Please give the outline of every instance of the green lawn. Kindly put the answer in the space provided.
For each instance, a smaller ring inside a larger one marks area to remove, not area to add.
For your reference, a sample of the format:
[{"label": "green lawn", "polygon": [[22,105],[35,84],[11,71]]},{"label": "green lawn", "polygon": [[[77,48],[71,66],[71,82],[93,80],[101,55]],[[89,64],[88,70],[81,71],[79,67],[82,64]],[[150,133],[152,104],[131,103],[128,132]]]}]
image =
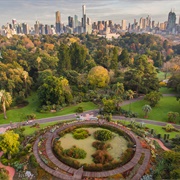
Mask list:
[{"label": "green lawn", "polygon": [[55,122],[43,123],[45,124],[40,124],[40,128],[38,128],[32,127],[32,128],[29,126],[23,127],[25,128],[24,135],[30,135],[34,133],[35,131],[39,131],[39,130],[48,126],[54,125],[55,124],[59,122],[60,121],[53,121]]},{"label": "green lawn", "polygon": [[[175,137],[176,135],[180,135],[180,132],[166,132],[163,128],[162,130],[162,126],[153,125],[149,124],[145,124],[145,127],[147,127],[151,129],[155,129],[153,130],[157,133],[155,134],[161,134],[163,138],[164,134],[170,134],[170,139]],[[121,120],[120,121],[126,126],[129,124],[131,123],[129,121]]]},{"label": "green lawn", "polygon": [[175,89],[164,87],[162,87],[158,90],[163,94],[175,94],[177,93],[173,90]]},{"label": "green lawn", "polygon": [[[180,104],[176,99],[176,97],[162,97],[160,101],[152,110],[149,114],[148,117],[148,119],[153,120],[166,122],[167,120],[167,113],[171,111],[175,112],[179,112],[180,115]],[[138,117],[140,118],[144,118],[144,114],[142,110],[142,107],[146,104],[148,104],[148,102],[143,100],[141,101],[135,102],[131,104],[131,111],[136,112],[138,113]],[[122,109],[129,110],[129,105],[126,105],[121,107],[124,108]],[[180,117],[176,118],[178,119],[180,123]]]},{"label": "green lawn", "polygon": [[14,122],[18,122],[26,120],[26,118],[25,118],[27,114],[35,113],[37,118],[38,119],[50,117],[63,115],[75,113],[75,109],[76,110],[78,106],[82,106],[86,112],[88,110],[96,109],[97,107],[94,103],[90,102],[83,102],[79,104],[70,106],[65,108],[62,110],[58,112],[54,113],[40,113],[36,111],[39,105],[37,98],[37,96],[34,92],[34,94],[28,98],[29,103],[26,107],[13,109],[7,111],[7,115],[8,119],[6,121],[3,117],[3,114],[0,114],[0,124],[6,124],[10,123],[10,121]]},{"label": "green lawn", "polygon": [[180,135],[180,132],[166,132],[163,128],[162,130],[162,126],[158,126],[149,124],[146,124],[146,128],[147,127],[151,129],[155,129],[153,130],[157,133],[155,134],[161,134],[162,136],[161,137],[165,136],[163,135],[166,134],[170,134],[170,139],[173,138],[178,134]]},{"label": "green lawn", "polygon": [[[161,81],[165,79],[165,73],[161,71],[157,74],[158,79]],[[171,75],[172,74],[168,73],[166,78],[169,78]]]}]

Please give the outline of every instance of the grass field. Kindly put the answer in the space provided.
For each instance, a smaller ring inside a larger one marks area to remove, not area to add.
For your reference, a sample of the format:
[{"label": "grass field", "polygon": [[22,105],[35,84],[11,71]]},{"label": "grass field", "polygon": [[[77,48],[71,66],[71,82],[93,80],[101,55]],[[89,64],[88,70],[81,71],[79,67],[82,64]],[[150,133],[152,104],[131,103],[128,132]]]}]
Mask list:
[{"label": "grass field", "polygon": [[94,103],[90,102],[85,102],[75,105],[74,105],[67,107],[60,111],[55,113],[50,113],[52,112],[46,113],[40,113],[36,111],[39,105],[37,98],[37,96],[34,92],[34,94],[28,98],[28,100],[29,104],[26,107],[13,109],[7,111],[7,115],[8,119],[5,120],[3,117],[3,114],[0,114],[0,124],[6,124],[10,123],[10,121],[14,122],[18,122],[25,121],[26,119],[26,115],[33,113],[36,114],[36,118],[38,119],[50,117],[63,115],[75,113],[75,109],[76,110],[78,106],[82,106],[86,112],[88,110],[96,109],[97,107]]},{"label": "grass field", "polygon": [[[175,97],[162,97],[160,101],[152,110],[148,115],[148,119],[153,120],[167,122],[168,118],[167,117],[167,113],[171,111],[180,113],[180,105],[178,101],[177,101]],[[131,104],[131,111],[136,112],[138,113],[138,117],[140,118],[144,118],[144,112],[142,111],[142,107],[146,104],[148,104],[148,102],[143,100],[141,101],[135,102]],[[122,109],[129,110],[129,105],[126,105],[121,107],[124,108]],[[177,119],[180,123],[180,117],[179,117]]]},{"label": "grass field", "polygon": [[177,93],[173,90],[175,89],[164,87],[162,87],[158,90],[163,94],[175,94]]}]

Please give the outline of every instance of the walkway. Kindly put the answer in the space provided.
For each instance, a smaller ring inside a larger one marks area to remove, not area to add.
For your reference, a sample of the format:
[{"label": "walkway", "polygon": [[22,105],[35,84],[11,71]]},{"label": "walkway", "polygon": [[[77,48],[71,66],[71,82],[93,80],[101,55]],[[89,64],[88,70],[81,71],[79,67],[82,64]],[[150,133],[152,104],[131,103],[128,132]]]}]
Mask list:
[{"label": "walkway", "polygon": [[40,157],[39,153],[38,146],[39,139],[37,139],[33,147],[33,151],[38,163],[39,163],[41,167],[51,174],[62,179],[66,179],[66,180],[70,179],[75,180],[79,177],[88,178],[103,178],[112,176],[116,174],[124,173],[132,169],[137,163],[141,157],[143,153],[145,153],[145,157],[142,164],[137,171],[137,173],[134,179],[139,179],[139,177],[142,177],[148,165],[150,158],[150,151],[147,149],[142,148],[142,147],[138,138],[133,133],[122,126],[120,126],[114,123],[112,123],[106,122],[102,124],[106,126],[106,125],[114,127],[119,129],[127,134],[136,145],[135,152],[134,156],[133,157],[128,163],[121,167],[116,168],[112,170],[103,171],[99,172],[93,172],[85,171],[81,168],[78,170],[75,169],[70,167],[59,161],[53,153],[52,150],[52,144],[51,144],[55,136],[57,138],[57,134],[61,131],[71,127],[72,126],[81,126],[85,124],[88,125],[92,125],[96,124],[99,126],[98,122],[96,121],[81,121],[73,123],[67,124],[58,128],[57,130],[50,134],[51,133],[46,133],[45,136],[47,137],[46,144],[46,152],[49,159],[52,163],[56,165],[59,171],[56,171],[50,167],[45,164]]},{"label": "walkway", "polygon": [[[13,180],[13,178],[15,173],[15,169],[14,168],[9,166],[4,166],[0,161],[0,168],[2,168],[6,169],[9,173],[8,176],[9,174],[9,180]],[[0,159],[3,154],[3,152],[0,152]]]},{"label": "walkway", "polygon": [[163,150],[168,151],[169,151],[171,150],[167,148],[159,139],[151,138],[149,139],[154,140],[160,145],[160,146]]}]

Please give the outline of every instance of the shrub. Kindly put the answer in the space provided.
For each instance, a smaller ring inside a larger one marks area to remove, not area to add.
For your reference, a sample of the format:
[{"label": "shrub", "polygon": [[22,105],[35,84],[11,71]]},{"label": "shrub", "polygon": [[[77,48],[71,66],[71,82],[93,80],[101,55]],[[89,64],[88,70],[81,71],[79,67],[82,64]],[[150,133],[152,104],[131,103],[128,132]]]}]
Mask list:
[{"label": "shrub", "polygon": [[92,143],[92,146],[96,148],[98,150],[106,150],[112,146],[108,143],[108,144],[104,142],[98,141],[96,141]]},{"label": "shrub", "polygon": [[121,165],[123,165],[129,162],[132,158],[134,154],[134,152],[132,148],[128,148],[123,154],[121,157]]},{"label": "shrub", "polygon": [[76,110],[77,113],[82,113],[84,111],[83,107],[78,107]]},{"label": "shrub", "polygon": [[167,83],[165,82],[160,81],[162,82],[159,83],[160,87],[166,87],[167,85]]},{"label": "shrub", "polygon": [[74,146],[69,149],[63,150],[64,155],[66,155],[73,158],[78,159],[84,159],[85,158],[87,154],[84,150],[79,148],[75,146]]},{"label": "shrub", "polygon": [[38,164],[34,155],[32,154],[29,159],[29,162],[30,164],[33,168],[37,168],[38,166]]},{"label": "shrub", "polygon": [[172,124],[168,124],[164,127],[162,127],[163,130],[164,128],[166,132],[170,132],[174,131],[178,132],[178,131]]},{"label": "shrub", "polygon": [[98,130],[94,132],[94,135],[95,139],[102,141],[106,141],[112,139],[113,137],[112,131],[111,133],[109,130]]},{"label": "shrub", "polygon": [[9,178],[7,170],[3,168],[0,168],[0,180],[8,180]]},{"label": "shrub", "polygon": [[99,163],[104,164],[112,162],[113,160],[112,156],[106,151],[99,150],[97,151],[92,155],[94,163]]},{"label": "shrub", "polygon": [[33,114],[29,114],[26,116],[28,120],[35,119],[36,118],[36,114],[32,113]]},{"label": "shrub", "polygon": [[76,129],[73,133],[73,137],[76,139],[84,139],[88,137],[89,135],[89,134],[88,130],[84,129]]},{"label": "shrub", "polygon": [[168,122],[171,122],[176,123],[176,118],[179,117],[179,113],[177,112],[168,112]]}]

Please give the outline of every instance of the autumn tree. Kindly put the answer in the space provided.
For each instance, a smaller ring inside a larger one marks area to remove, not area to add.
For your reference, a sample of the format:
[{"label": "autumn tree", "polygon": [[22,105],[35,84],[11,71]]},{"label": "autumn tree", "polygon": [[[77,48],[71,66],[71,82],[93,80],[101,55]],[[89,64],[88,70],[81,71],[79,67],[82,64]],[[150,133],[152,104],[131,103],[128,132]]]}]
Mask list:
[{"label": "autumn tree", "polygon": [[5,134],[0,135],[0,148],[4,153],[8,155],[8,159],[10,159],[12,155],[16,154],[19,150],[20,143],[19,140],[19,135],[15,133],[12,131],[8,131],[4,133]]},{"label": "autumn tree", "polygon": [[9,92],[7,92],[4,90],[0,90],[0,101],[3,111],[5,120],[6,118],[7,120],[6,109],[6,108],[10,106],[12,102],[12,98]]},{"label": "autumn tree", "polygon": [[108,70],[101,66],[94,66],[96,67],[92,68],[88,74],[88,80],[91,86],[92,85],[93,87],[97,87],[101,88],[104,87],[108,85],[109,81],[110,80]]}]

